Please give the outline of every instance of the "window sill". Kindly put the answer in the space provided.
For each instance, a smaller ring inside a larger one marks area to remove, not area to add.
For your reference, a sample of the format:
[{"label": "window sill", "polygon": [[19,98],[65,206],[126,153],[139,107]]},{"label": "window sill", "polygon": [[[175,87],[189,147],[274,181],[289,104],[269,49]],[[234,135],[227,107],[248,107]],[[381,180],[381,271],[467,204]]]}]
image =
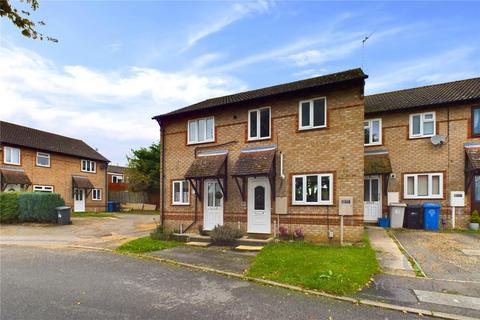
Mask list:
[{"label": "window sill", "polygon": [[332,206],[333,204],[333,202],[327,202],[323,203],[292,203],[292,206]]},{"label": "window sill", "polygon": [[21,163],[17,163],[19,164],[15,163],[3,162],[3,164],[11,165],[20,166],[21,166]]},{"label": "window sill", "polygon": [[187,146],[193,145],[197,145],[206,144],[215,143],[216,141],[214,140],[210,140],[212,141],[195,142],[187,142]]},{"label": "window sill", "polygon": [[409,136],[410,141],[411,140],[420,139],[425,139],[433,137],[435,135],[429,135],[425,136]]},{"label": "window sill", "polygon": [[175,206],[190,206],[190,203],[173,203],[170,205]]},{"label": "window sill", "polygon": [[381,142],[379,143],[365,144],[363,145],[366,147],[381,146],[383,145]]},{"label": "window sill", "polygon": [[48,166],[36,164],[36,167],[49,168],[51,168],[51,166]]},{"label": "window sill", "polygon": [[81,170],[81,172],[85,173],[89,173],[96,174],[96,171],[87,171]]},{"label": "window sill", "polygon": [[434,197],[428,196],[413,197],[411,196],[404,196],[403,199],[406,200],[440,200],[445,199],[441,196],[432,196]]},{"label": "window sill", "polygon": [[271,136],[267,136],[269,137],[255,138],[248,138],[247,142],[255,142],[260,141],[271,140]]}]

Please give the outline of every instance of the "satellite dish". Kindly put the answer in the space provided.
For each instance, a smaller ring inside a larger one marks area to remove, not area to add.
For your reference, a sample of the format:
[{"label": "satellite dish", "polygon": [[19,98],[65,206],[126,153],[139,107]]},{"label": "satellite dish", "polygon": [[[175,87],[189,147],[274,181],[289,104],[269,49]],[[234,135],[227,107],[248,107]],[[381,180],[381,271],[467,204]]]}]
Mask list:
[{"label": "satellite dish", "polygon": [[436,146],[442,145],[444,144],[446,140],[445,136],[439,135],[435,135],[431,137],[431,143]]}]

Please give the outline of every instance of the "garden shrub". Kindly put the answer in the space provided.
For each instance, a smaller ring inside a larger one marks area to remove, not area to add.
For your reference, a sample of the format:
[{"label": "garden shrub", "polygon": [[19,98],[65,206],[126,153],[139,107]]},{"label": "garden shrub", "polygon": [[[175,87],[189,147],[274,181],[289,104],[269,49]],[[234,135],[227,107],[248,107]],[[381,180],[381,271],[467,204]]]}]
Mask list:
[{"label": "garden shrub", "polygon": [[20,218],[20,215],[18,203],[18,198],[19,192],[0,192],[0,223],[12,223],[19,222]]},{"label": "garden shrub", "polygon": [[23,222],[56,222],[57,218],[56,207],[65,205],[64,201],[58,193],[48,193],[30,192],[28,193],[21,193],[18,197],[18,204],[20,212],[20,220]]},{"label": "garden shrub", "polygon": [[165,240],[163,241],[171,240],[173,235],[173,233],[171,230],[167,230],[164,226],[158,225],[157,225],[156,229],[152,232],[150,234],[151,239],[158,240]]},{"label": "garden shrub", "polygon": [[474,210],[471,215],[470,222],[473,223],[480,223],[480,216],[477,210]]},{"label": "garden shrub", "polygon": [[210,236],[213,243],[220,244],[229,244],[233,243],[236,239],[240,238],[243,236],[243,232],[239,229],[226,225],[222,225],[224,226],[216,226],[211,232]]}]

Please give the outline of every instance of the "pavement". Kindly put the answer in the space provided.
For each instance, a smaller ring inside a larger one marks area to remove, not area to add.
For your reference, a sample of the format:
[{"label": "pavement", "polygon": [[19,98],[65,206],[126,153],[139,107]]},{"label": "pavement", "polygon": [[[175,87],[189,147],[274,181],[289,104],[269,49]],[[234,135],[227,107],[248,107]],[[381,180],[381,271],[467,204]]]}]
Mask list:
[{"label": "pavement", "polygon": [[366,319],[424,319],[428,317],[308,295],[275,287],[263,286],[250,282],[234,279],[211,273],[201,272],[112,253],[65,249],[52,249],[12,246],[2,246],[0,252],[0,289],[2,293],[0,297],[0,316],[1,320],[18,319],[191,319]]},{"label": "pavement", "polygon": [[31,224],[0,225],[0,244],[20,244],[43,245],[78,245],[112,249],[117,247],[125,242],[135,238],[148,235],[156,226],[155,221],[158,217],[154,215],[130,214],[118,214],[112,217],[72,217],[72,225]]}]

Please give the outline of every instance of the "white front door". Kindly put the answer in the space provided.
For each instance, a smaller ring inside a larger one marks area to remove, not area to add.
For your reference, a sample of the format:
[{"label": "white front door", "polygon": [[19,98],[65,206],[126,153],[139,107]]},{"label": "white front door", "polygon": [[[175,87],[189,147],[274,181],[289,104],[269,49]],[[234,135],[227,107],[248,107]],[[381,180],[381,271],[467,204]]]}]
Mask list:
[{"label": "white front door", "polygon": [[248,205],[247,228],[247,233],[260,233],[271,234],[271,193],[269,179],[264,177],[258,178],[248,178]]},{"label": "white front door", "polygon": [[365,176],[364,181],[364,221],[373,222],[377,222],[378,218],[382,217],[382,207],[381,192],[382,188],[380,176]]},{"label": "white front door", "polygon": [[74,212],[84,212],[85,210],[85,189],[74,189]]},{"label": "white front door", "polygon": [[206,180],[204,183],[204,221],[203,230],[212,230],[215,226],[219,225],[223,225],[223,195],[220,186],[219,182],[215,180]]}]

